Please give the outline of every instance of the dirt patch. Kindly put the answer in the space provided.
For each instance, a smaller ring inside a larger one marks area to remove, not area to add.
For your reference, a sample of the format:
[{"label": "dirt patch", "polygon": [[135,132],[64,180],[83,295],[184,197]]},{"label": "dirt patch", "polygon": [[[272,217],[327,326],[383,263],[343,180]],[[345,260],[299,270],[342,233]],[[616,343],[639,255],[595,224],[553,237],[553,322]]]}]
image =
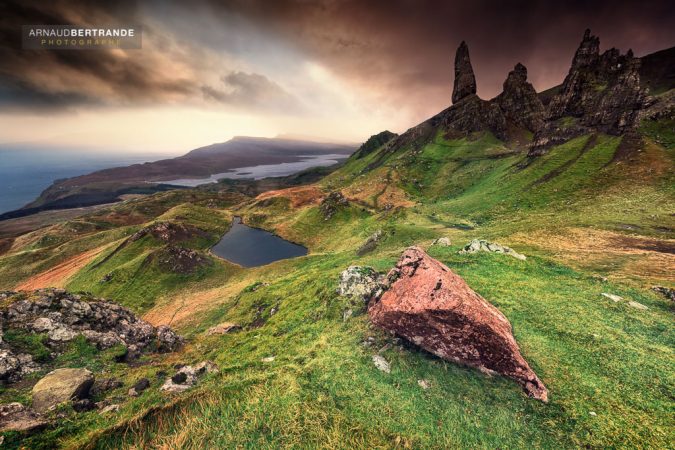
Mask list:
[{"label": "dirt patch", "polygon": [[49,287],[56,287],[60,288],[64,287],[67,282],[71,277],[95,258],[111,244],[108,244],[80,254],[41,273],[30,278],[17,286],[15,290],[31,290]]},{"label": "dirt patch", "polygon": [[398,185],[400,181],[397,174],[392,173],[385,174],[378,174],[378,176],[370,177],[367,181],[352,185],[342,191],[348,200],[357,203],[367,204],[372,207],[377,208],[389,209],[399,207],[409,207],[414,206],[414,202],[409,199],[406,194]]},{"label": "dirt patch", "polygon": [[613,275],[621,277],[634,277],[663,280],[675,282],[675,240],[626,235],[604,230],[577,228],[568,228],[556,232],[548,231],[541,231],[530,233],[518,233],[511,236],[508,242],[534,246],[552,252],[555,257],[576,267],[593,268],[606,268]]},{"label": "dirt patch", "polygon": [[266,200],[272,198],[280,197],[289,198],[292,208],[299,208],[305,206],[319,204],[325,195],[320,189],[315,186],[302,186],[285,189],[268,191],[257,196],[256,201]]},{"label": "dirt patch", "polygon": [[14,239],[10,238],[3,238],[5,239],[0,239],[0,256],[4,254],[9,251],[12,246]]},{"label": "dirt patch", "polygon": [[245,280],[238,282],[199,292],[182,292],[174,296],[159,302],[142,317],[142,318],[154,326],[184,324],[194,320],[198,320],[197,314],[214,308],[216,305],[237,294],[251,282]]}]

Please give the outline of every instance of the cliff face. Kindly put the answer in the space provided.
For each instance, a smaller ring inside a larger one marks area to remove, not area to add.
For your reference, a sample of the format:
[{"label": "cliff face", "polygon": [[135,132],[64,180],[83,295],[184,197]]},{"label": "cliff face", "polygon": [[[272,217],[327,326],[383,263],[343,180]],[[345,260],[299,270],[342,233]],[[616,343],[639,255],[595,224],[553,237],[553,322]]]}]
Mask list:
[{"label": "cliff face", "polygon": [[618,49],[613,48],[599,55],[599,38],[590,34],[590,30],[586,30],[581,43],[574,56],[570,70],[564,81],[560,92],[552,98],[547,114],[547,120],[555,120],[565,116],[578,117],[582,124],[610,134],[619,134],[635,126],[639,110],[646,106],[646,89],[641,88],[639,71],[640,59],[634,57],[632,51],[628,51],[626,55],[621,55]]}]

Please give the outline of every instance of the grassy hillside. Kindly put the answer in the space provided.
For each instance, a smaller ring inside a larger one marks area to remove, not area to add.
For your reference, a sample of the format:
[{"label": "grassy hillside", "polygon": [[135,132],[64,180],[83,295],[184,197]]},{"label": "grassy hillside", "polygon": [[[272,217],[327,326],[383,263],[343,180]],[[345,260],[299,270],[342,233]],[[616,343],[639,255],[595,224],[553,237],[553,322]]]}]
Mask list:
[{"label": "grassy hillside", "polygon": [[[672,146],[664,136],[667,125],[656,123],[643,128],[644,142],[627,152],[622,138],[602,135],[580,136],[533,160],[487,134],[452,140],[440,133],[423,147],[391,150],[386,145],[351,161],[312,187],[317,199],[298,199],[298,190],[277,191],[274,196],[213,198],[219,193],[196,190],[157,194],[135,201],[153,213],[134,223],[110,221],[111,211],[131,208],[129,202],[95,213],[107,219],[101,229],[83,228],[61,243],[62,229],[49,227],[19,238],[8,253],[0,257],[0,288],[8,289],[76,253],[108,245],[63,282],[66,287],[111,297],[142,314],[154,324],[169,323],[190,339],[185,350],[128,371],[125,380],[148,376],[154,384],[138,398],[122,400],[119,414],[83,413],[45,434],[28,438],[23,445],[107,448],[155,447],[292,448],[668,448],[673,442],[674,343],[671,302],[648,289],[654,284],[675,287],[675,205]],[[336,294],[339,273],[351,264],[369,265],[385,273],[408,245],[422,245],[507,316],[524,355],[550,391],[550,404],[527,399],[515,383],[442,361],[369,326],[364,304]],[[245,270],[208,254],[208,249],[227,228],[233,215],[310,248],[308,256]],[[147,235],[116,250],[133,233],[160,221],[203,231],[179,243],[211,261],[193,273],[172,273],[148,257],[172,244]],[[188,392],[172,397],[159,394],[157,372],[171,372],[173,364],[197,362],[211,358],[221,369]],[[457,250],[478,236],[506,244],[529,256],[524,262],[499,254],[460,255]],[[339,189],[350,201],[327,220],[319,205],[320,196]],[[223,336],[206,336],[207,328],[223,321],[238,322],[244,330]],[[384,236],[373,251],[357,257],[356,249],[378,229]],[[371,360],[378,353],[392,364],[391,375],[379,371]],[[430,246],[433,238],[450,236],[452,247]],[[618,304],[601,295],[604,291],[627,298]],[[86,215],[74,222],[87,225],[95,219]],[[646,305],[646,310],[630,306],[627,299]],[[16,445],[19,436],[9,435],[5,443]],[[432,388],[422,389],[418,381],[427,380]]]}]

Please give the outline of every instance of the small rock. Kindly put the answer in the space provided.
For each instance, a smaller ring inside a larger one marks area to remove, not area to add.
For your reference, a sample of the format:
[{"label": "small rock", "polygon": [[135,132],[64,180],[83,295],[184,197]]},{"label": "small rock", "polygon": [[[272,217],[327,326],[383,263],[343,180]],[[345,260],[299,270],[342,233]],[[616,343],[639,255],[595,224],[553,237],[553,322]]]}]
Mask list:
[{"label": "small rock", "polygon": [[80,368],[64,368],[54,370],[41,379],[32,389],[33,399],[33,408],[38,412],[44,412],[56,405],[69,400],[85,398],[89,393],[90,389],[94,382],[94,376],[89,370]]},{"label": "small rock", "polygon": [[601,295],[615,302],[619,302],[623,300],[623,297],[614,294],[606,293],[602,293]]},{"label": "small rock", "polygon": [[643,310],[647,310],[649,309],[647,306],[635,301],[629,301],[628,304],[630,306],[637,309]]},{"label": "small rock", "polygon": [[102,408],[100,411],[101,414],[114,413],[119,412],[120,406],[119,404],[112,404]]},{"label": "small rock", "polygon": [[651,288],[654,292],[655,292],[663,296],[672,301],[675,301],[675,289],[665,287],[661,286],[655,286]]},{"label": "small rock", "polygon": [[353,314],[353,310],[352,309],[348,309],[343,312],[343,321],[345,322],[351,318]]},{"label": "small rock", "polygon": [[423,389],[426,390],[430,388],[431,388],[431,386],[430,382],[424,379],[421,379],[417,381],[418,385]]},{"label": "small rock", "polygon": [[266,363],[273,362],[275,360],[275,356],[269,356],[261,359],[261,361]]},{"label": "small rock", "polygon": [[0,405],[0,432],[14,431],[21,432],[30,432],[45,427],[48,423],[42,416],[31,409],[17,402]]},{"label": "small rock", "polygon": [[339,295],[347,297],[359,298],[368,301],[371,297],[376,297],[382,292],[382,277],[373,268],[365,266],[350,266],[341,273],[338,289]]},{"label": "small rock", "polygon": [[119,380],[115,378],[104,378],[95,380],[94,384],[90,391],[92,396],[98,396],[106,392],[122,387],[123,383]]},{"label": "small rock", "polygon": [[593,411],[590,411],[589,414],[594,417],[598,415]]},{"label": "small rock", "polygon": [[35,320],[32,325],[33,330],[38,333],[48,332],[54,329],[54,325],[51,319],[44,317],[40,317]]},{"label": "small rock", "polygon": [[436,246],[447,247],[451,245],[451,241],[450,238],[446,237],[442,237],[437,239],[432,242],[432,246]]},{"label": "small rock", "polygon": [[241,326],[237,324],[229,322],[224,322],[207,329],[207,335],[226,334],[235,331],[241,330]]},{"label": "small rock", "polygon": [[136,397],[150,386],[150,381],[146,378],[142,378],[136,382],[133,387],[129,389],[128,394],[129,396]]},{"label": "small rock", "polygon": [[92,410],[96,408],[95,404],[92,400],[88,399],[79,399],[72,402],[72,406],[75,411],[80,413]]},{"label": "small rock", "polygon": [[378,369],[386,373],[390,373],[391,370],[390,365],[382,356],[378,355],[373,355],[372,358],[373,362]]},{"label": "small rock", "polygon": [[526,256],[518,253],[509,247],[479,239],[474,239],[463,248],[459,253],[464,254],[476,253],[481,251],[488,252],[501,253],[506,254],[520,260],[526,260]]},{"label": "small rock", "polygon": [[197,382],[198,376],[201,376],[206,373],[218,372],[217,366],[212,361],[205,361],[193,366],[187,365],[180,368],[176,374],[166,380],[160,389],[160,391],[169,392],[182,392],[194,386]]},{"label": "small rock", "polygon": [[183,339],[178,335],[169,327],[165,325],[160,325],[157,329],[157,339],[159,343],[158,350],[162,352],[170,352],[174,351],[180,347],[183,343]]},{"label": "small rock", "polygon": [[58,342],[66,342],[70,341],[76,337],[78,333],[72,330],[65,327],[66,326],[60,326],[62,327],[55,328],[48,332],[48,336],[51,341]]},{"label": "small rock", "polygon": [[357,251],[357,256],[362,256],[374,250],[378,245],[380,241],[383,237],[383,233],[382,230],[378,230],[370,236],[368,238],[361,246]]}]

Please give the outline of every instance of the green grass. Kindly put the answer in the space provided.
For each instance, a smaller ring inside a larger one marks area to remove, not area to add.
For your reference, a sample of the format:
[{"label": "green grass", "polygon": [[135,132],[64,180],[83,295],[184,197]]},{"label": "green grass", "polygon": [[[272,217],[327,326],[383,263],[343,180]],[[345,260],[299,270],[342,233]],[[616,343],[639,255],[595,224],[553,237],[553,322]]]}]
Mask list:
[{"label": "green grass", "polygon": [[[177,325],[191,343],[179,354],[148,358],[145,366],[124,369],[112,366],[80,341],[57,363],[119,373],[128,385],[110,396],[122,396],[132,381],[146,375],[154,384],[137,399],[121,398],[119,415],[82,414],[22,443],[28,447],[51,446],[111,448],[148,447],[188,448],[258,448],[670,448],[675,438],[672,428],[675,361],[671,303],[649,290],[643,281],[614,277],[605,283],[593,275],[611,272],[641,255],[615,256],[574,269],[552,251],[525,246],[526,262],[498,254],[459,255],[457,251],[474,236],[506,243],[514,233],[563,232],[568,227],[625,232],[625,224],[635,224],[637,237],[674,238],[672,152],[660,145],[650,155],[671,170],[647,170],[637,178],[633,168],[613,161],[622,139],[610,136],[581,136],[555,148],[533,160],[487,135],[450,141],[439,134],[432,142],[410,153],[405,148],[385,155],[381,149],[347,163],[318,184],[325,190],[359,187],[389,174],[415,203],[414,207],[387,211],[354,202],[326,220],[316,205],[294,210],[285,197],[261,202],[250,200],[216,209],[179,201],[191,191],[173,194],[167,209],[167,193],[141,203],[150,211],[160,211],[151,220],[176,221],[207,231],[211,236],[186,241],[186,245],[204,253],[227,227],[233,215],[309,247],[310,255],[245,270],[214,258],[213,264],[192,274],[171,274],[147,260],[148,255],[166,245],[149,236],[130,244],[96,268],[115,245],[74,276],[68,287],[112,298],[140,313],[179,296],[189,304],[190,296],[221,287],[241,286],[213,298],[209,305]],[[384,273],[391,268],[405,246],[427,245],[438,236],[451,236],[453,247],[429,247],[430,254],[446,264],[508,317],[523,354],[551,392],[548,405],[528,398],[514,382],[449,363],[396,341],[369,325],[364,302],[339,297],[336,292],[340,272],[350,265],[369,265]],[[47,248],[71,250],[79,240],[97,245],[127,236],[141,228],[141,224],[77,232],[78,240],[50,245],[47,239],[24,254],[0,256],[0,274],[14,274],[11,264],[28,260],[26,254],[35,254],[30,267],[49,267]],[[198,362],[212,358],[221,371],[202,380],[196,388],[174,398],[158,393],[160,369],[171,373],[173,364]],[[243,330],[222,336],[205,336],[207,328],[224,321],[239,323]],[[385,235],[374,251],[358,258],[355,250],[378,229]],[[648,306],[645,312],[600,296],[607,291]],[[391,375],[378,371],[371,360],[379,351],[392,365]],[[26,348],[39,349],[39,339],[24,337]],[[433,387],[424,391],[417,383],[427,379]],[[349,308],[354,315],[345,322],[342,314]],[[15,397],[27,401],[26,393],[13,392]],[[114,274],[108,283],[99,282],[108,273]]]}]

